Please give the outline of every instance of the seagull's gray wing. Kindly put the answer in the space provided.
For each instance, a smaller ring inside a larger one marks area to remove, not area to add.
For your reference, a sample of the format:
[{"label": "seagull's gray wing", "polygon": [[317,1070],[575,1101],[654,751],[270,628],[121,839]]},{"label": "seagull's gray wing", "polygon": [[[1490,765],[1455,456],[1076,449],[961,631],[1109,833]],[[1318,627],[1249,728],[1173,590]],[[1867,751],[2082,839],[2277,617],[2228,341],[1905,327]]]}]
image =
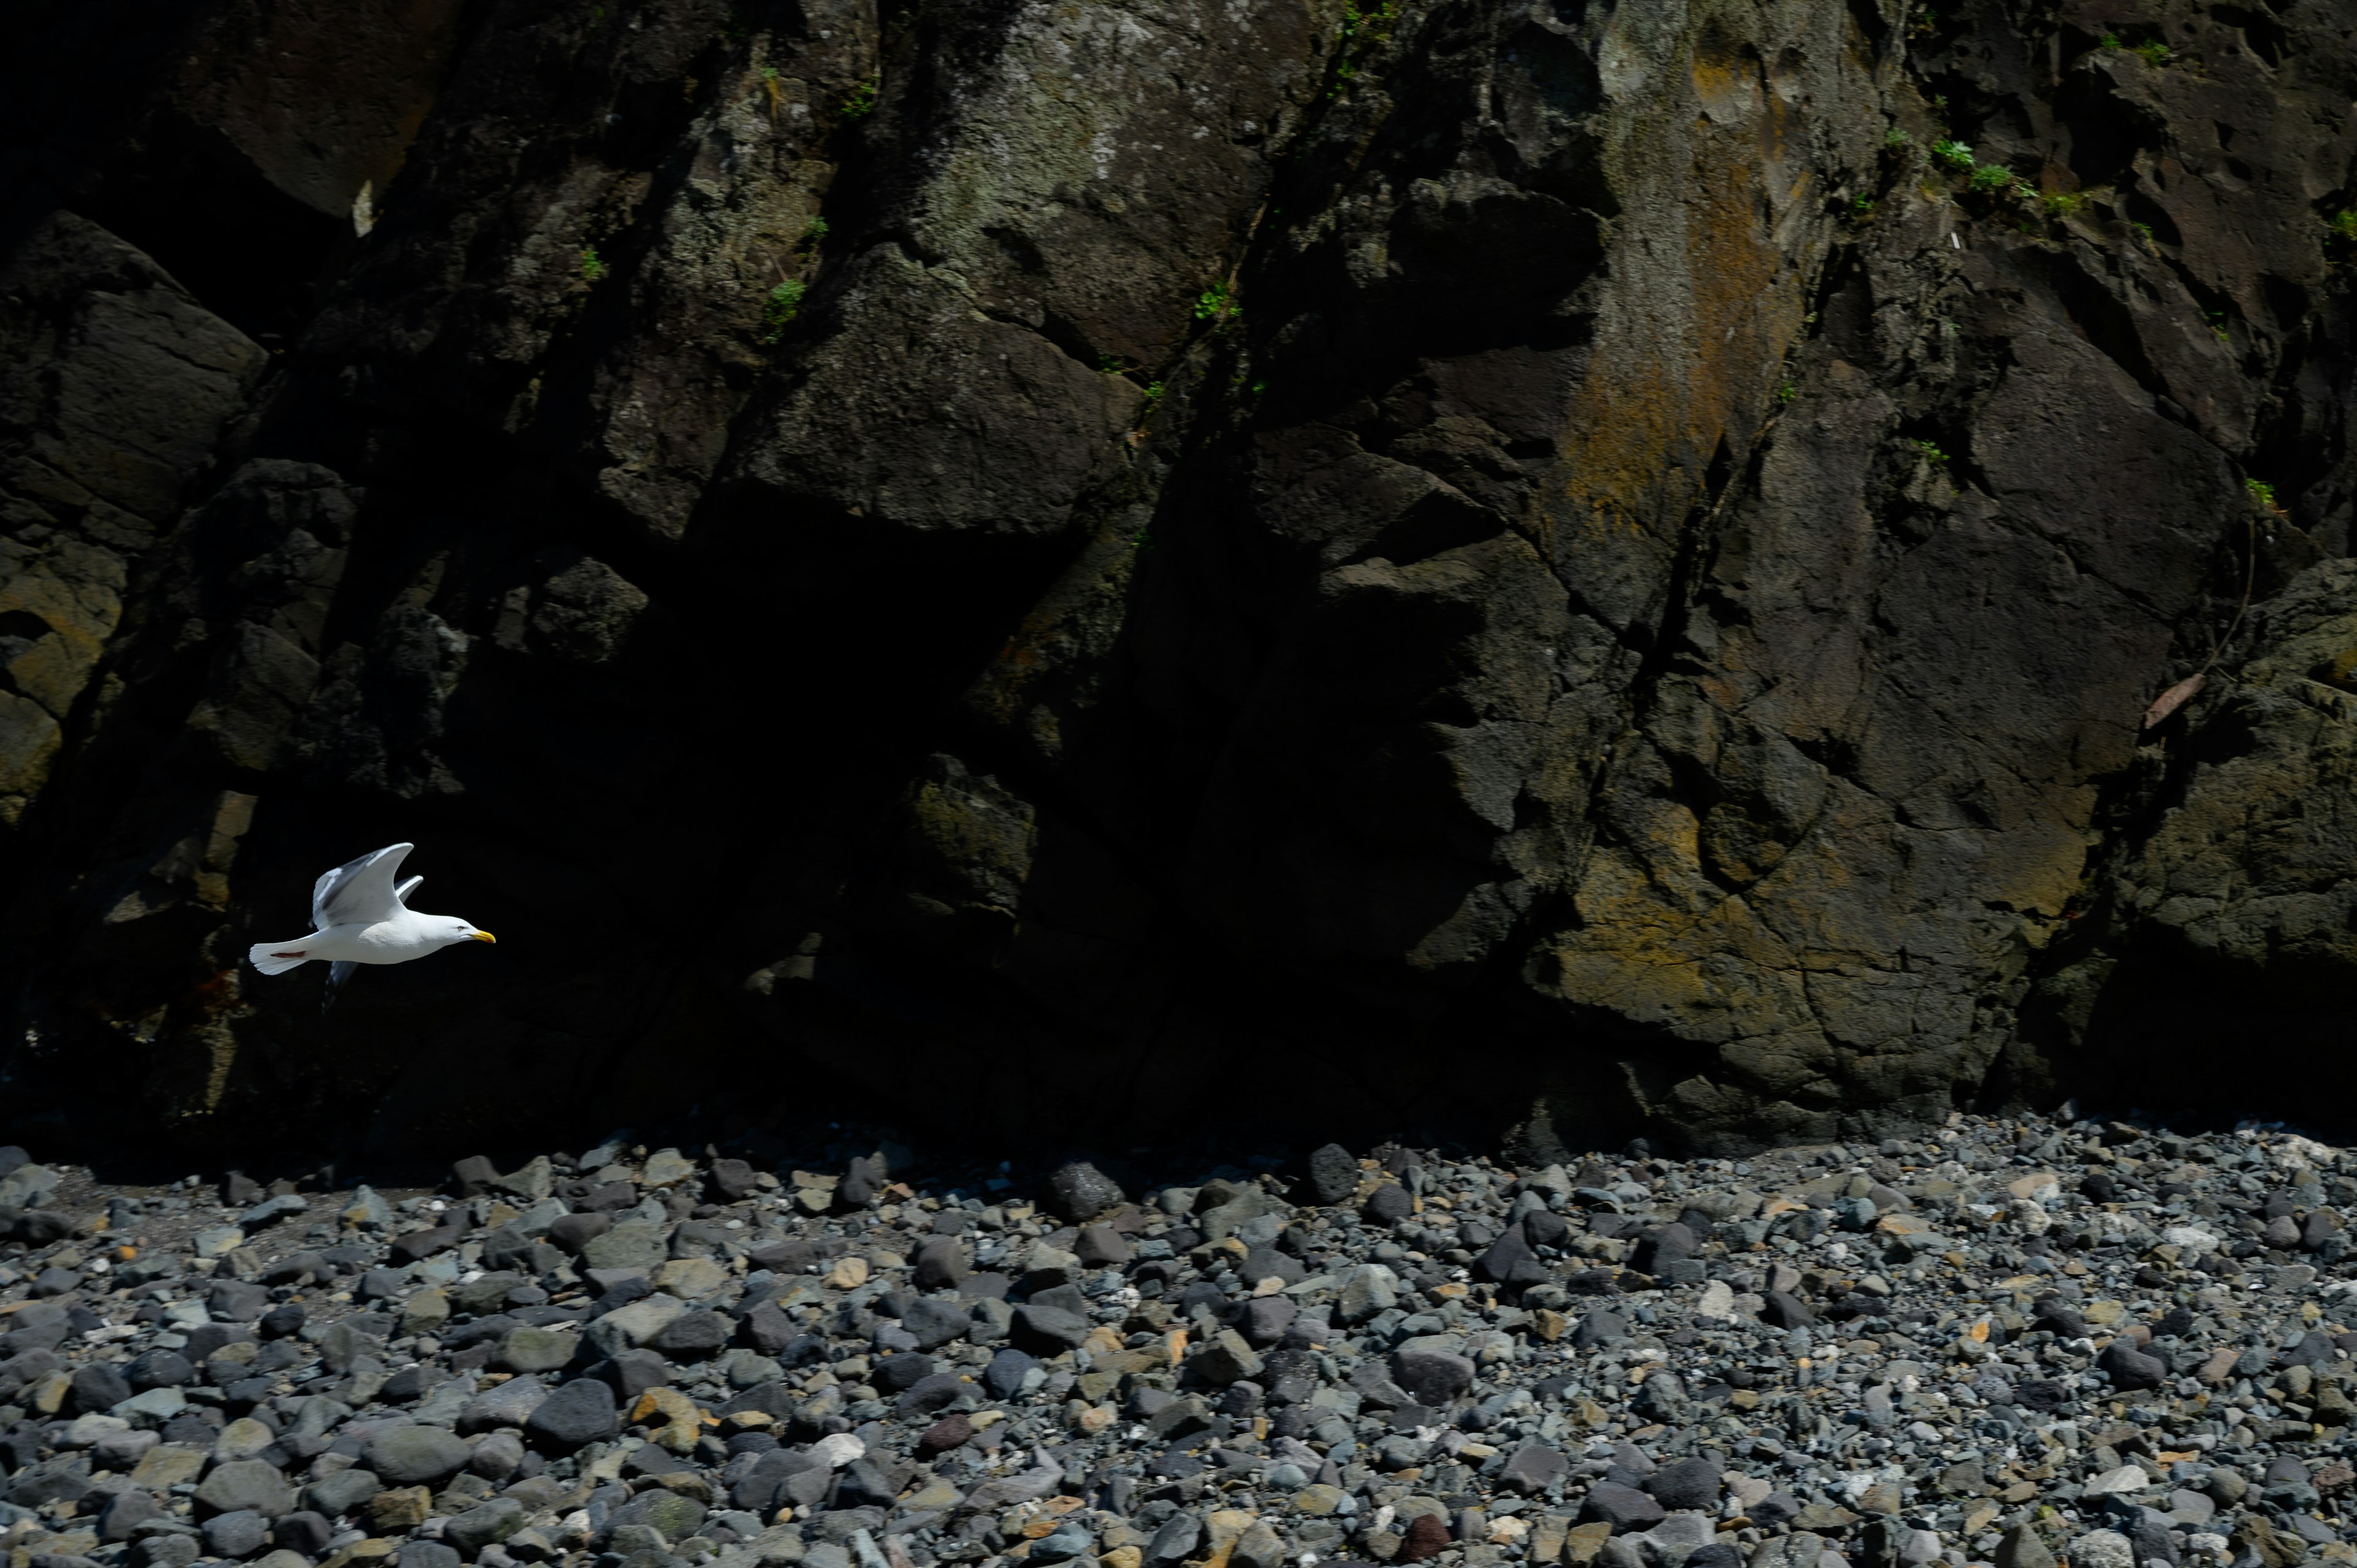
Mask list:
[{"label": "seagull's gray wing", "polygon": [[406,843],[393,844],[362,856],[320,877],[314,888],[314,918],[317,929],[325,929],[337,925],[369,925],[393,918],[401,908],[393,879],[404,858],[415,846]]},{"label": "seagull's gray wing", "polygon": [[324,991],[321,1009],[323,1015],[331,1008],[339,993],[339,989],[361,966],[355,961],[335,961],[330,964],[328,978]]},{"label": "seagull's gray wing", "polygon": [[422,875],[409,877],[398,885],[394,890],[394,898],[405,907],[408,899],[422,883],[423,879]]}]

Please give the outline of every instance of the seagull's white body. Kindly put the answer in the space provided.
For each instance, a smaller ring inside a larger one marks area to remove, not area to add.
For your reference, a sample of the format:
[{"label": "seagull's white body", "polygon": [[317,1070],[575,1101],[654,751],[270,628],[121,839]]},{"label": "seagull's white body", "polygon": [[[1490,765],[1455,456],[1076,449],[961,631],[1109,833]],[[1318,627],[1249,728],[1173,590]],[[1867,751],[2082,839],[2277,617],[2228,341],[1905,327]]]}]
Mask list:
[{"label": "seagull's white body", "polygon": [[278,974],[316,960],[331,963],[330,994],[357,964],[401,963],[465,941],[494,942],[494,937],[457,918],[427,915],[409,909],[404,901],[423,881],[415,876],[396,885],[394,878],[403,859],[415,846],[398,843],[321,875],[314,887],[312,933],[288,941],[257,943],[249,950],[249,959],[263,974]]}]

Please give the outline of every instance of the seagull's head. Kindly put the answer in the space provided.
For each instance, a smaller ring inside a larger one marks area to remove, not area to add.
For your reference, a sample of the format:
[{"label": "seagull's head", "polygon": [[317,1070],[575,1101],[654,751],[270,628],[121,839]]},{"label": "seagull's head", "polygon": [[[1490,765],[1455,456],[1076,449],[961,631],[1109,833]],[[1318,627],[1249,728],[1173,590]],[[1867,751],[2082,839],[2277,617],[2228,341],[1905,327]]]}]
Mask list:
[{"label": "seagull's head", "polygon": [[446,918],[441,938],[447,946],[468,941],[495,943],[496,940],[491,933],[475,928],[466,921],[456,918]]}]

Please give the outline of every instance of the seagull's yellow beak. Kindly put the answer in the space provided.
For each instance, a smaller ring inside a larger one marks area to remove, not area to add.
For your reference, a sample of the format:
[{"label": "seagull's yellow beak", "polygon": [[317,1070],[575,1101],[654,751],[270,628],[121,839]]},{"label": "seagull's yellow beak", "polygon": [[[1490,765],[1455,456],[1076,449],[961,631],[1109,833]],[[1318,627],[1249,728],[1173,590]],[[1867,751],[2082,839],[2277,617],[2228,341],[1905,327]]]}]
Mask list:
[{"label": "seagull's yellow beak", "polygon": [[496,939],[490,932],[477,930],[469,933],[470,939],[488,943],[496,943]]}]

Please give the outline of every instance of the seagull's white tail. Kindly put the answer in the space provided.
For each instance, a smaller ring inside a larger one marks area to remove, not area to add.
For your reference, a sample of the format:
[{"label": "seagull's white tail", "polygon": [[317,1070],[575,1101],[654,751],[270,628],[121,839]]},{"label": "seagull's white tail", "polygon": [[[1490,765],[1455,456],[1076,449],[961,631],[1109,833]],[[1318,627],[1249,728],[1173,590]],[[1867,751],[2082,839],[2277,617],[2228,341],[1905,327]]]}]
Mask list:
[{"label": "seagull's white tail", "polygon": [[249,950],[249,960],[261,973],[267,975],[275,975],[291,970],[308,961],[294,944],[279,943],[263,943],[253,946]]}]

